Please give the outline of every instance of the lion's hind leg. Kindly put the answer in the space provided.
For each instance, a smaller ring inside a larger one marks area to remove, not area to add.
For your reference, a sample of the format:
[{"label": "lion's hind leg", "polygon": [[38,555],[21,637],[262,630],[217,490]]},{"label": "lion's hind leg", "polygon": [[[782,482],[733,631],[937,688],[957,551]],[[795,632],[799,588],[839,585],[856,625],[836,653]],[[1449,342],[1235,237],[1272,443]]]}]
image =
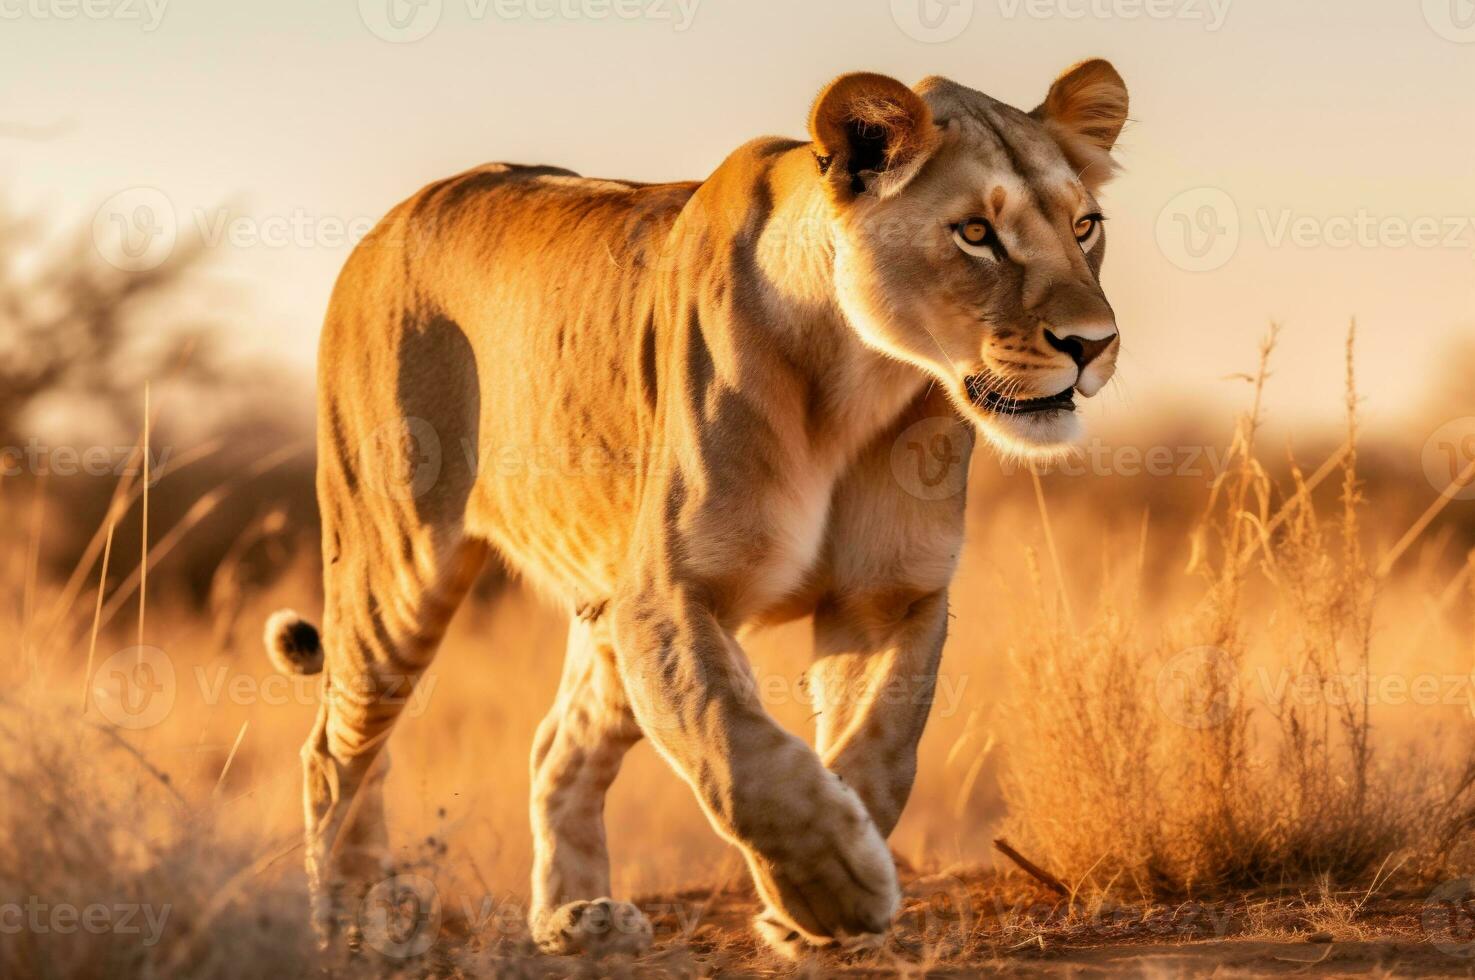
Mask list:
[{"label": "lion's hind leg", "polygon": [[387,854],[383,785],[389,759],[383,747],[395,723],[428,668],[449,620],[483,564],[485,546],[457,535],[437,544],[425,539],[409,552],[418,560],[394,561],[368,540],[345,541],[337,562],[330,563],[327,576],[322,701],[316,722],[302,751],[306,826],[306,865],[314,906],[314,922],[324,941],[341,927],[356,924],[360,896],[384,871]]},{"label": "lion's hind leg", "polygon": [[599,623],[576,619],[571,627],[563,675],[555,705],[540,726],[533,746],[531,812],[535,849],[531,922],[534,938],[544,950],[558,954],[638,953],[649,947],[652,938],[650,922],[634,905],[610,899],[610,875],[603,814],[605,796],[629,748],[642,737],[624,693],[607,632]]}]

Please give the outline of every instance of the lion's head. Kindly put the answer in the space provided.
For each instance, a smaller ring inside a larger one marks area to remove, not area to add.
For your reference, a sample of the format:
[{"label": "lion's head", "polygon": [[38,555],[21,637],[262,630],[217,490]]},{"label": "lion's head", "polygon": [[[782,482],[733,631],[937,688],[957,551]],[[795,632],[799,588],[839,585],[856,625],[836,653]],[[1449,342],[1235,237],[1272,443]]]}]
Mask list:
[{"label": "lion's head", "polygon": [[1128,98],[1124,83],[1109,63],[1097,59],[1075,66],[1057,80],[1040,106],[1028,114],[946,79],[928,78],[913,90],[883,75],[844,75],[822,92],[812,111],[811,132],[829,195],[837,292],[848,321],[868,345],[923,368],[946,386],[958,405],[994,443],[1009,452],[1051,453],[1080,439],[1075,395],[1092,396],[1111,379],[1120,345],[1114,315],[1098,281],[1105,248],[1104,216],[1094,194],[1114,170],[1109,154],[1126,119]]}]

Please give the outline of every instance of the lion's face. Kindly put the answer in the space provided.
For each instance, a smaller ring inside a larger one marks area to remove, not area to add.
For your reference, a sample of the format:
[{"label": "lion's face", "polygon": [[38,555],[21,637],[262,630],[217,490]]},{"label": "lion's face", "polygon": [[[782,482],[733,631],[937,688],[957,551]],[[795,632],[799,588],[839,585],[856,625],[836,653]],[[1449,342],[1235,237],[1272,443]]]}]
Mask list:
[{"label": "lion's face", "polygon": [[[1076,396],[1091,397],[1111,379],[1120,345],[1114,316],[1098,282],[1105,246],[1105,218],[1093,193],[1111,169],[1104,146],[1061,128],[1073,107],[1057,95],[1120,94],[1120,114],[1125,114],[1125,91],[1111,88],[1099,61],[1064,75],[1040,110],[1028,115],[946,80],[928,79],[915,93],[929,117],[921,145],[907,163],[875,157],[848,178],[850,194],[832,194],[837,287],[848,320],[866,344],[917,365],[944,383],[956,402],[996,444],[1010,452],[1049,453],[1078,440],[1083,430],[1076,413]],[[882,133],[881,124],[869,119],[856,128],[860,153]],[[1098,101],[1084,112],[1088,131],[1099,135],[1103,112]],[[1121,125],[1109,119],[1111,142]],[[876,108],[874,91],[863,108]]]}]

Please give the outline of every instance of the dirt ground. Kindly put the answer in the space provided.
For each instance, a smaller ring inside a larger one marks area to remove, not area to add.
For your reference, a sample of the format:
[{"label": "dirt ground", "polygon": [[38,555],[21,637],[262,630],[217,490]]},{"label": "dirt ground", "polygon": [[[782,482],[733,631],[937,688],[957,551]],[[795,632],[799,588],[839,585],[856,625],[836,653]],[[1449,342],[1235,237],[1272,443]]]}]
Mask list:
[{"label": "dirt ground", "polygon": [[434,924],[436,940],[422,955],[404,958],[405,941],[424,936],[424,914],[390,936],[365,934],[343,974],[383,971],[396,976],[441,977],[848,977],[1071,977],[1448,976],[1475,976],[1475,919],[1467,890],[1331,894],[1315,889],[1282,889],[1217,901],[1084,907],[1021,875],[974,867],[924,875],[903,867],[906,898],[898,924],[885,949],[853,953],[818,952],[796,965],[781,960],[758,946],[748,925],[757,902],[736,863],[718,872],[724,884],[637,898],[655,928],[655,948],[641,958],[609,957],[599,961],[539,955],[531,949],[513,917],[499,921],[489,905],[442,892]]}]

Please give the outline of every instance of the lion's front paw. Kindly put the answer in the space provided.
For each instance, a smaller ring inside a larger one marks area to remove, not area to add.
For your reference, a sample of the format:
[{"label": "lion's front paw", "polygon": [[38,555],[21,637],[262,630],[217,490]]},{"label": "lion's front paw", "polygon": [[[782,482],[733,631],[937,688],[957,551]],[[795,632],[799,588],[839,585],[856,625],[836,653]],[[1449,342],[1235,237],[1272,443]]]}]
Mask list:
[{"label": "lion's front paw", "polygon": [[[818,793],[788,798],[795,810],[774,826],[774,841],[753,840],[748,857],[757,885],[769,909],[756,923],[761,937],[782,954],[808,946],[849,945],[856,941],[885,934],[899,907],[900,895],[894,863],[882,837],[857,796],[829,772]],[[797,933],[798,940],[790,940],[789,933]]]},{"label": "lion's front paw", "polygon": [[649,949],[653,938],[652,927],[648,919],[635,905],[605,897],[590,901],[577,901],[562,906],[540,917],[534,924],[534,937],[543,951],[556,955],[587,955],[597,957],[613,954],[637,955]]},{"label": "lion's front paw", "polygon": [[882,948],[886,942],[886,932],[866,933],[841,939],[830,939],[816,940],[805,935],[785,922],[782,916],[771,909],[766,910],[754,918],[753,927],[760,940],[769,948],[783,958],[792,961],[798,961],[806,954],[815,950],[831,950],[845,952],[863,952]]}]

